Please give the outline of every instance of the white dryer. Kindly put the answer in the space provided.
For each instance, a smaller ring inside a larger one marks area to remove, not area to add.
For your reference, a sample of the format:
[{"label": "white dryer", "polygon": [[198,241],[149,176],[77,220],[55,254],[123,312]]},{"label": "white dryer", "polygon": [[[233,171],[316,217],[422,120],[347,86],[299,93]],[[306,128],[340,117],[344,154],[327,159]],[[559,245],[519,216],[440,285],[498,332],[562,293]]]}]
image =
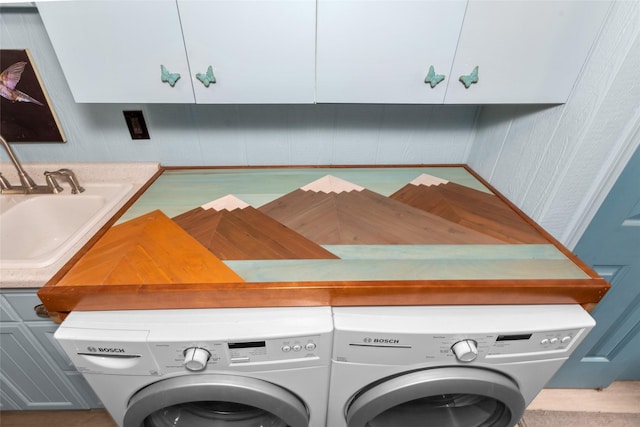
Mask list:
[{"label": "white dryer", "polygon": [[82,373],[119,426],[128,427],[230,426],[247,427],[260,426],[325,427],[333,327],[330,307],[305,307],[301,308],[272,308],[109,311],[71,313],[56,332],[55,336],[78,369]]},{"label": "white dryer", "polygon": [[331,427],[410,427],[414,426],[457,427],[505,427],[517,424],[528,405],[596,323],[579,305],[538,305],[534,306],[440,306],[418,307],[354,307],[334,308],[334,343],[327,425]]}]

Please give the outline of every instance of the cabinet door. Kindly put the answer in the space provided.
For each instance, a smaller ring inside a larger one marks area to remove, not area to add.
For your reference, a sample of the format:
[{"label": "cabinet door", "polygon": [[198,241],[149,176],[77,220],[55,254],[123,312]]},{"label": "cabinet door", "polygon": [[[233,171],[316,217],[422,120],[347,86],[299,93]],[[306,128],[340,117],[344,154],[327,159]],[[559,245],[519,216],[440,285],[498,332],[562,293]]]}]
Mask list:
[{"label": "cabinet door", "polygon": [[[175,0],[109,0],[78,0],[37,3],[38,9],[76,102],[125,103],[135,102],[156,103],[164,102],[179,103],[194,102],[193,90],[189,76],[189,70],[181,32],[179,17]],[[161,65],[165,66],[168,72],[180,74],[181,78],[173,86],[161,80]]]},{"label": "cabinet door", "polygon": [[44,353],[42,349],[35,341],[25,326],[19,323],[3,322],[0,326],[0,335],[2,342],[0,349],[0,386],[4,393],[2,401],[8,408],[33,409],[87,409],[87,405],[75,390],[66,377],[49,359]]},{"label": "cabinet door", "polygon": [[[193,86],[197,103],[314,103],[315,37],[315,0],[177,0],[185,44],[191,69]],[[199,73],[205,76],[210,65],[216,81],[207,87],[195,77]]]},{"label": "cabinet door", "polygon": [[[446,87],[466,6],[466,0],[390,0],[372,1],[350,0],[318,0],[317,23],[317,102],[395,103],[443,103]],[[444,75],[445,79],[433,88],[424,81],[432,65],[436,75]]]},{"label": "cabinet door", "polygon": [[34,290],[21,292],[10,291],[0,295],[0,370],[0,410],[37,409],[81,409],[102,407],[101,402],[54,338],[58,325],[47,318],[38,317],[33,308],[41,303]]},{"label": "cabinet door", "polygon": [[[525,1],[507,1],[469,0],[450,78],[448,84],[445,102],[466,104],[483,103],[562,103],[566,101],[585,61],[610,5],[608,1],[589,0]],[[467,88],[458,80],[460,76],[470,74],[478,65],[478,82]]]}]

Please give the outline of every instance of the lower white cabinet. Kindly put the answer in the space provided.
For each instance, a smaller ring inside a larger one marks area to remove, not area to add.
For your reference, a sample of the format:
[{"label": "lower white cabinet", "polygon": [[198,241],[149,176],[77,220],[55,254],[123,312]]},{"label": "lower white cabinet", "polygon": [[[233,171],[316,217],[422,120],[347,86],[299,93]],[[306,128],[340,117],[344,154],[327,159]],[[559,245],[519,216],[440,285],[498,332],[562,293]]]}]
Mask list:
[{"label": "lower white cabinet", "polygon": [[32,308],[41,303],[34,291],[5,291],[0,296],[0,388],[0,410],[29,410],[84,409],[101,407],[102,405],[80,373],[76,371],[71,362],[53,338],[58,325],[47,318],[39,318]]}]

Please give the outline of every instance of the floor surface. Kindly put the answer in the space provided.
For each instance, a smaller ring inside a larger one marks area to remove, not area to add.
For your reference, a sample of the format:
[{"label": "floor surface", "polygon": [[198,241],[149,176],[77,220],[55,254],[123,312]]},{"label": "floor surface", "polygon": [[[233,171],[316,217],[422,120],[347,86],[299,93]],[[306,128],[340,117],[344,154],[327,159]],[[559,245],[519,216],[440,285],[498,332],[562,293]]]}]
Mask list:
[{"label": "floor surface", "polygon": [[604,390],[580,389],[569,390],[563,389],[544,389],[529,406],[523,419],[520,423],[520,427],[571,427],[575,426],[584,427],[640,427],[640,382],[616,382]]},{"label": "floor surface", "polygon": [[[582,390],[546,389],[532,402],[519,426],[524,427],[640,427],[640,381],[636,382],[617,382],[603,390]],[[10,411],[0,412],[0,427],[32,427],[49,426],[80,427],[117,427],[107,412],[102,410],[91,410],[87,411]]]},{"label": "floor surface", "polygon": [[583,412],[537,411],[527,411],[523,419],[518,426],[523,427],[636,427],[640,426],[640,414],[632,413],[605,413]]}]

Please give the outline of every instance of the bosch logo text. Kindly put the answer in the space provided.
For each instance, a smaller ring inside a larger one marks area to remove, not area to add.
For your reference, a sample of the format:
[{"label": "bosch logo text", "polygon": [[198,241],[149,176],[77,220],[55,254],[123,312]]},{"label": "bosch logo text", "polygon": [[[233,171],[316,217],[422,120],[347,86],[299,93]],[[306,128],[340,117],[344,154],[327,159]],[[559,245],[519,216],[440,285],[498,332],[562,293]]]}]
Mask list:
[{"label": "bosch logo text", "polygon": [[98,352],[105,353],[125,353],[125,350],[122,348],[100,348],[99,346],[98,351]]},{"label": "bosch logo text", "polygon": [[400,340],[399,339],[389,338],[368,338],[368,337],[364,339],[365,344],[366,343],[381,344],[399,344]]}]

